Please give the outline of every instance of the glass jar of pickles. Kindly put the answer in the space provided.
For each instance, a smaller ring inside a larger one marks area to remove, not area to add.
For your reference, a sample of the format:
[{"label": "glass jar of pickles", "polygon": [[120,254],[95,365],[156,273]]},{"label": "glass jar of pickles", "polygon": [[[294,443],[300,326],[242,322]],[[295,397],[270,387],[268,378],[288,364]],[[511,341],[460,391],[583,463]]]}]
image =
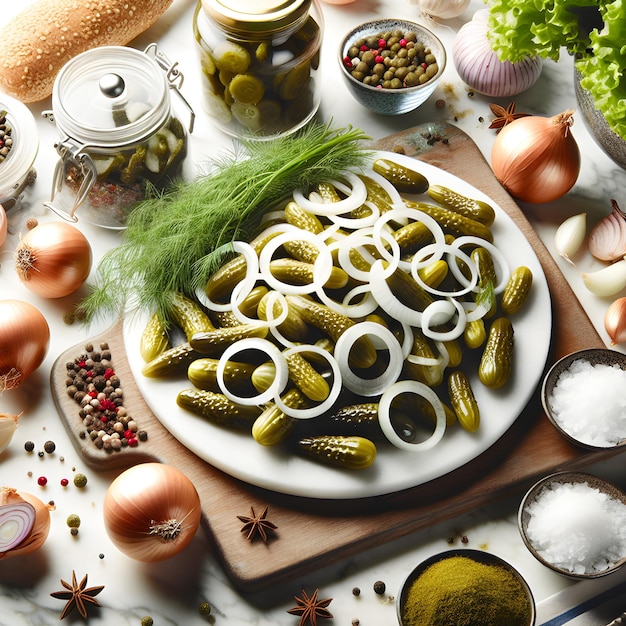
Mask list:
[{"label": "glass jar of pickles", "polygon": [[323,33],[323,18],[317,0],[199,0],[193,19],[193,28],[199,54],[203,78],[204,93],[203,104],[217,126],[230,135],[263,140],[291,133],[301,127],[315,115],[320,103],[320,50]]},{"label": "glass jar of pickles", "polygon": [[35,180],[36,176],[34,164],[39,148],[38,130],[36,124],[35,119],[30,111],[23,103],[5,94],[0,94],[0,204],[7,211],[18,204],[27,186]]},{"label": "glass jar of pickles", "polygon": [[[188,132],[192,132],[194,116],[193,111],[179,92],[184,76],[153,44],[143,51],[121,46],[99,47],[78,55],[63,67],[55,80],[52,96],[52,110],[43,114],[56,125],[60,139],[55,145],[60,157],[54,173],[51,197],[46,206],[65,219],[76,222],[79,216],[96,225],[113,229],[124,229],[133,206],[144,198],[149,190],[162,188],[179,176],[187,149]],[[190,117],[188,130],[173,111],[169,89],[177,93],[188,110]]]}]

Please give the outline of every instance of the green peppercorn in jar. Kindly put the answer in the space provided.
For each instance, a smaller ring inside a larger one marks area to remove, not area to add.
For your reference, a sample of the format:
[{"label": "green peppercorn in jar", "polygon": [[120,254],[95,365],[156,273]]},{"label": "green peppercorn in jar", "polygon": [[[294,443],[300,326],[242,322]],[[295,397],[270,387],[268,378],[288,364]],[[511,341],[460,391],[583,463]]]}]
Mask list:
[{"label": "green peppercorn in jar", "polygon": [[193,20],[193,28],[199,54],[203,80],[205,109],[219,128],[228,134],[239,137],[266,139],[288,134],[300,128],[313,117],[319,107],[321,82],[319,78],[320,52],[323,30],[322,13],[316,0],[199,0]]},{"label": "green peppercorn in jar", "polygon": [[[52,110],[43,114],[55,124],[60,138],[55,145],[60,158],[55,171],[51,199],[45,205],[66,220],[75,221],[80,217],[96,225],[117,230],[125,228],[128,216],[136,203],[144,199],[148,188],[163,188],[180,175],[187,148],[187,135],[193,128],[194,113],[178,91],[184,76],[153,44],[143,51],[121,46],[106,46],[87,51],[75,57],[62,68],[54,83],[52,98]],[[169,90],[178,94],[190,117],[189,130],[174,111]]]}]

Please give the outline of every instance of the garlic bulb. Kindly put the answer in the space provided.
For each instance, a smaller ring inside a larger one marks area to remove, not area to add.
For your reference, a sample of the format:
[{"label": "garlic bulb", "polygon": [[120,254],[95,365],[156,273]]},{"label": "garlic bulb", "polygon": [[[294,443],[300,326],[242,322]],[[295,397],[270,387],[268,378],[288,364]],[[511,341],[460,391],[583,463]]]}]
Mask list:
[{"label": "garlic bulb", "polygon": [[418,6],[424,14],[435,18],[446,19],[451,19],[460,16],[470,4],[470,0],[409,0],[410,4]]},{"label": "garlic bulb", "polygon": [[537,57],[531,57],[519,62],[501,61],[493,50],[487,36],[489,9],[481,9],[476,12],[472,20],[461,27],[453,41],[452,58],[458,73],[462,80],[475,91],[491,97],[506,97],[516,95],[531,87],[538,79],[542,69],[542,60]]}]

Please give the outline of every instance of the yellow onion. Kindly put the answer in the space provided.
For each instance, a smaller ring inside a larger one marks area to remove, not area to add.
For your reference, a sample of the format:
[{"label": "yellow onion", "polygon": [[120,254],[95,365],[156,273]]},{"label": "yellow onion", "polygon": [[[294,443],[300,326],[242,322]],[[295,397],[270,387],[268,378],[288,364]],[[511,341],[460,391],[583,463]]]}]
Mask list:
[{"label": "yellow onion", "polygon": [[50,334],[48,323],[43,315],[37,308],[30,304],[19,300],[0,300],[0,393],[5,390],[19,387],[42,363],[48,349]]},{"label": "yellow onion", "polygon": [[493,171],[500,182],[511,195],[522,201],[532,203],[545,203],[558,199],[567,193],[575,183],[579,174],[581,161],[579,148],[571,132],[573,121],[573,112],[569,110],[552,117],[532,116],[522,117],[504,126],[495,139],[491,156]]},{"label": "yellow onion", "polygon": [[143,562],[153,562],[170,558],[184,549],[195,536],[201,517],[201,503],[193,483],[179,470],[170,465],[158,463],[143,463],[127,469],[114,480],[106,492],[103,508],[105,527],[112,542],[127,556]]},{"label": "yellow onion", "polygon": [[2,487],[0,494],[0,560],[9,557],[31,553],[43,545],[49,534],[50,522],[50,511],[55,509],[54,505],[44,503],[36,496],[8,487]]},{"label": "yellow onion", "polygon": [[7,218],[5,211],[2,205],[0,205],[0,246],[2,246],[6,238],[7,234],[8,227]]},{"label": "yellow onion", "polygon": [[626,341],[626,297],[621,297],[612,302],[605,313],[604,322],[605,329],[611,340],[611,347]]},{"label": "yellow onion", "polygon": [[63,222],[45,222],[37,225],[23,236],[15,252],[15,265],[18,276],[26,287],[34,293],[45,298],[58,298],[66,296],[76,291],[88,277],[91,268],[92,256],[90,244],[82,232],[70,224]]}]

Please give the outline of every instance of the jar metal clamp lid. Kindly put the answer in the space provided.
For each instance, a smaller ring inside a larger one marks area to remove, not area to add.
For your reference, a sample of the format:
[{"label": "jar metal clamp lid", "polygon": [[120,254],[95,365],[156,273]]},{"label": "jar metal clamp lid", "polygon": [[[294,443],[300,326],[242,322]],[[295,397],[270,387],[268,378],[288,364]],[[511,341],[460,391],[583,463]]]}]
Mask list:
[{"label": "jar metal clamp lid", "polygon": [[[166,123],[171,113],[170,89],[174,90],[188,111],[190,117],[188,132],[193,132],[195,113],[180,91],[184,78],[176,62],[172,64],[153,42],[143,51],[123,46],[105,46],[81,53],[63,67],[55,80],[52,97],[52,110],[43,112],[43,116],[56,125],[61,138],[54,146],[61,157],[54,171],[50,201],[43,204],[66,221],[77,222],[76,211],[85,200],[98,175],[92,154],[106,154],[119,149],[130,148],[148,139]],[[63,188],[65,160],[70,160],[80,168],[81,183],[69,212],[55,204],[55,197]]]}]

